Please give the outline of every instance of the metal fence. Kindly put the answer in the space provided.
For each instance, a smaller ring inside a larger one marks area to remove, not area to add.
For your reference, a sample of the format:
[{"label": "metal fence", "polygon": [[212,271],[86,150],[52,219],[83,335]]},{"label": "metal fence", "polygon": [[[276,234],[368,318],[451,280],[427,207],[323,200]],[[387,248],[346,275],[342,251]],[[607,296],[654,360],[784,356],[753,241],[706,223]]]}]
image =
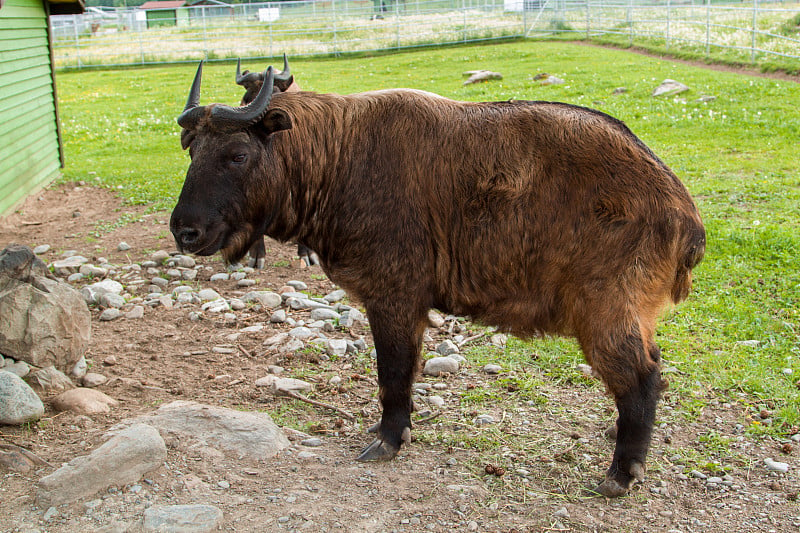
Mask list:
[{"label": "metal fence", "polygon": [[757,62],[776,58],[800,65],[800,3],[771,2],[713,3],[709,0],[665,0],[645,2],[632,0],[291,0],[279,2],[185,7],[171,10],[93,9],[82,15],[52,17],[55,64],[61,68],[131,65],[237,58],[273,57],[285,52],[293,56],[384,50],[520,37],[567,38],[599,38],[612,42],[685,50],[708,56],[722,55],[733,60]]}]

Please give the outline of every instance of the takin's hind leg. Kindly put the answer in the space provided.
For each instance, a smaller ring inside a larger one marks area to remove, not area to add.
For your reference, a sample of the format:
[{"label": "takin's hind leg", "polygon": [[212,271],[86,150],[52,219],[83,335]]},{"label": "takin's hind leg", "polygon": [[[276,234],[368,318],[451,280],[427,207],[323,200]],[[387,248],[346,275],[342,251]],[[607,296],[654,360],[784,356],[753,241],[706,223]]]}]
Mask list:
[{"label": "takin's hind leg", "polygon": [[656,406],[664,386],[660,371],[660,351],[652,341],[646,343],[640,334],[629,333],[622,336],[607,349],[594,348],[592,355],[592,364],[604,380],[615,399],[618,412],[616,424],[616,444],[612,462],[602,483],[593,490],[607,497],[616,497],[625,495],[634,482],[644,480],[646,459],[655,420]]}]

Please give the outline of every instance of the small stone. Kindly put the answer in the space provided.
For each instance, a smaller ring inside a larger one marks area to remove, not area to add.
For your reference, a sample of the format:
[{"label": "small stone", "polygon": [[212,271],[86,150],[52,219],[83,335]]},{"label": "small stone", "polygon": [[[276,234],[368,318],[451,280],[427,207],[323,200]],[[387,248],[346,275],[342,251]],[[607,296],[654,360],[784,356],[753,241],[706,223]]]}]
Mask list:
[{"label": "small stone", "polygon": [[297,291],[304,291],[308,289],[307,284],[302,281],[296,280],[291,280],[286,282],[286,286],[287,285],[293,288]]},{"label": "small stone", "polygon": [[168,531],[172,532],[199,533],[204,533],[218,530],[221,526],[223,521],[223,512],[218,508],[213,506],[196,504],[192,505],[175,505],[171,506],[158,504],[145,509],[142,525],[143,531],[147,533]]},{"label": "small stone", "polygon": [[144,307],[140,305],[136,305],[129,311],[125,315],[125,319],[138,319],[143,317],[144,313]]},{"label": "small stone", "polygon": [[196,267],[196,261],[191,256],[183,255],[177,255],[169,258],[168,264],[179,267],[184,268],[190,269]]},{"label": "small stone", "polygon": [[51,248],[52,247],[48,244],[42,244],[44,245],[39,245],[34,248],[33,249],[33,253],[37,255],[41,255],[47,253]]},{"label": "small stone", "polygon": [[571,516],[566,508],[566,507],[561,507],[552,515],[556,518],[563,519],[567,519]]},{"label": "small stone", "polygon": [[219,299],[207,302],[201,306],[201,310],[206,311],[210,313],[223,313],[229,311],[230,307],[228,303],[223,299],[219,297]]},{"label": "small stone", "polygon": [[485,414],[481,414],[474,419],[474,423],[478,426],[489,425],[495,423],[495,419],[491,415]]},{"label": "small stone", "polygon": [[118,251],[127,251],[131,249],[131,246],[127,243],[125,241],[121,241],[118,245],[117,247]]},{"label": "small stone", "polygon": [[438,376],[442,373],[457,373],[459,369],[459,363],[455,359],[448,357],[433,357],[425,362],[422,374],[434,376]]},{"label": "small stone", "polygon": [[311,438],[305,439],[301,441],[301,445],[308,447],[317,447],[322,446],[323,442],[320,438],[313,437]]},{"label": "small stone", "polygon": [[119,318],[122,314],[120,310],[116,308],[109,308],[104,310],[101,314],[99,318],[100,321],[111,321]]},{"label": "small stone", "polygon": [[494,375],[494,374],[498,374],[502,372],[502,368],[500,365],[492,364],[488,364],[483,367],[483,371],[487,374]]},{"label": "small stone", "polygon": [[330,304],[338,302],[342,300],[346,296],[346,292],[341,289],[337,289],[326,295],[323,299]]},{"label": "small stone", "polygon": [[281,295],[270,291],[251,291],[242,296],[241,300],[247,303],[255,302],[261,304],[266,309],[273,309],[279,307],[283,302]]},{"label": "small stone", "polygon": [[110,293],[105,293],[100,296],[98,303],[102,306],[108,308],[112,308],[119,309],[125,305],[126,301],[124,297],[118,294]]},{"label": "small stone", "polygon": [[445,400],[441,397],[436,395],[432,395],[427,398],[427,401],[433,406],[437,408],[441,408],[445,406]]},{"label": "small stone", "polygon": [[88,365],[84,356],[83,355],[75,364],[71,370],[70,373],[71,376],[77,378],[82,378],[86,374],[88,369]]},{"label": "small stone", "polygon": [[775,461],[770,458],[765,458],[764,463],[766,468],[771,471],[783,473],[787,473],[789,470],[789,466],[787,463]]},{"label": "small stone", "polygon": [[240,287],[250,287],[255,285],[256,284],[256,280],[250,279],[242,279],[237,282],[237,286]]},{"label": "small stone", "polygon": [[81,414],[87,415],[109,413],[111,406],[115,406],[119,402],[97,390],[83,387],[69,390],[61,394],[52,400],[53,408],[59,411],[72,411]]},{"label": "small stone", "polygon": [[329,339],[326,343],[326,352],[330,355],[339,356],[343,356],[347,351],[347,343],[345,339]]},{"label": "small stone", "polygon": [[46,511],[42,517],[43,521],[48,522],[53,518],[58,515],[58,512],[56,508],[57,507],[51,506]]},{"label": "small stone", "polygon": [[743,346],[752,347],[756,347],[760,346],[761,342],[761,341],[752,339],[754,340],[750,340],[736,341],[735,344]]},{"label": "small stone", "polygon": [[30,366],[24,361],[18,361],[14,362],[6,363],[3,369],[5,371],[13,374],[21,378],[26,377],[30,372]]},{"label": "small stone", "polygon": [[270,317],[270,323],[282,323],[286,322],[287,316],[285,310],[279,309],[272,313]]},{"label": "small stone", "polygon": [[312,309],[310,317],[311,321],[324,320],[336,320],[340,318],[340,314],[330,309],[320,308]]},{"label": "small stone", "polygon": [[293,328],[289,331],[289,335],[295,338],[302,340],[306,340],[311,338],[315,336],[315,333],[310,329],[303,326]]},{"label": "small stone", "polygon": [[155,252],[151,255],[150,259],[157,264],[160,264],[170,257],[169,253],[162,250],[160,250]]},{"label": "small stone", "polygon": [[26,379],[28,383],[35,391],[47,393],[68,390],[76,387],[68,377],[53,366],[49,366],[31,373]]},{"label": "small stone", "polygon": [[108,381],[107,377],[103,375],[98,373],[89,372],[81,378],[81,382],[84,387],[93,388],[102,385]]},{"label": "small stone", "polygon": [[499,333],[491,336],[490,339],[490,343],[493,345],[501,348],[506,346],[509,337],[505,334]]},{"label": "small stone", "polygon": [[255,381],[255,385],[258,387],[268,387],[277,392],[282,391],[305,391],[310,390],[314,387],[312,384],[301,380],[290,378],[280,378],[274,375],[268,375]]},{"label": "small stone", "polygon": [[688,91],[689,87],[684,84],[674,80],[669,79],[665,79],[658,87],[653,90],[652,95],[653,97],[664,96],[662,95],[673,96]]},{"label": "small stone", "polygon": [[197,293],[200,299],[205,302],[214,301],[218,300],[223,298],[215,290],[211,289],[202,289]]},{"label": "small stone", "polygon": [[210,279],[211,282],[222,281],[226,281],[230,279],[230,275],[227,273],[216,273],[211,276]]},{"label": "small stone", "polygon": [[459,350],[453,341],[449,340],[445,340],[436,347],[436,352],[443,356],[447,356],[453,354],[458,354]]},{"label": "small stone", "polygon": [[697,470],[692,470],[690,473],[691,476],[695,478],[705,480],[708,476],[705,474]]}]

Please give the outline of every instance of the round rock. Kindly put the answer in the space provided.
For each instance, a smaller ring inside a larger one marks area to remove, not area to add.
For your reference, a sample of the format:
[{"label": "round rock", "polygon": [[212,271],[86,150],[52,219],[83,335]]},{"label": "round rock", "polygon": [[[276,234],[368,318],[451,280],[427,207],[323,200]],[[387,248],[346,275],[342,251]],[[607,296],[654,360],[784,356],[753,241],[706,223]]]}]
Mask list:
[{"label": "round rock", "polygon": [[459,362],[450,357],[435,357],[426,361],[423,370],[423,374],[433,376],[437,376],[443,373],[456,373],[459,369]]},{"label": "round rock", "polygon": [[41,400],[31,387],[18,376],[0,369],[0,424],[19,425],[23,423],[40,419],[44,413],[44,406]]}]

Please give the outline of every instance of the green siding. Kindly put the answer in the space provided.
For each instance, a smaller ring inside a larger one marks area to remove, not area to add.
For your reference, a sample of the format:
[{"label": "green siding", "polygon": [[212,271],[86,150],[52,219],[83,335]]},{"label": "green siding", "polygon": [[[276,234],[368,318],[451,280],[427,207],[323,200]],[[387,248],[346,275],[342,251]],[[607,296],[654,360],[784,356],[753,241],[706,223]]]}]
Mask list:
[{"label": "green siding", "polygon": [[4,214],[30,193],[46,184],[58,175],[60,164],[56,110],[53,92],[53,81],[47,27],[47,16],[42,0],[7,0],[0,11],[0,122],[3,126],[0,130],[0,214]]}]

